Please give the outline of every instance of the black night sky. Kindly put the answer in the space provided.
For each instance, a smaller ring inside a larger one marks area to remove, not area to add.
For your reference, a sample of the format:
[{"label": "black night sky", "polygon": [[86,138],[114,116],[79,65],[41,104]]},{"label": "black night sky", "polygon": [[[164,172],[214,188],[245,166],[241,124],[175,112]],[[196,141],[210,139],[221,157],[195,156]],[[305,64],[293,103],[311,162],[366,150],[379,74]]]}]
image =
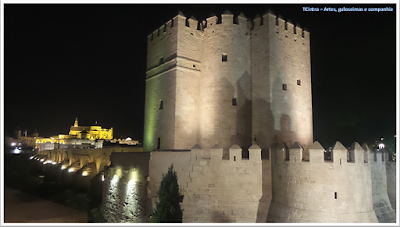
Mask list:
[{"label": "black night sky", "polygon": [[[257,5],[253,4],[218,5],[200,4],[181,5],[175,4],[162,5],[158,4],[145,5],[141,4],[4,4],[4,76],[4,131],[6,136],[13,136],[13,131],[18,127],[22,130],[28,130],[28,135],[37,130],[41,136],[68,134],[70,128],[78,116],[80,125],[90,125],[96,122],[106,128],[113,127],[116,138],[129,136],[142,141],[143,134],[147,36],[181,11],[188,17],[193,16],[202,21],[212,13],[219,15],[227,9],[237,16],[242,12],[248,17],[253,18],[258,14],[262,14],[269,8],[277,15],[281,15],[311,32],[311,62],[312,72],[314,139],[326,144],[332,145],[338,140],[348,147],[353,141],[364,142],[373,141],[383,137],[393,137],[396,133],[396,51],[396,5],[381,4],[377,5],[337,4],[320,5],[316,4]],[[303,12],[303,7],[393,7],[393,12]]]}]

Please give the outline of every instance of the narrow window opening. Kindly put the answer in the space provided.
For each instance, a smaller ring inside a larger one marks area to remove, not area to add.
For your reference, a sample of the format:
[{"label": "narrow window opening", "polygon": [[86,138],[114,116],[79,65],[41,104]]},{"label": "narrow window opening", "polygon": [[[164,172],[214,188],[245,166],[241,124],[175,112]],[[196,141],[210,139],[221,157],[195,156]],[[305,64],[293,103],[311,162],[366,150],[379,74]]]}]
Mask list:
[{"label": "narrow window opening", "polygon": [[163,31],[165,34],[166,30],[166,25],[164,25],[164,31]]},{"label": "narrow window opening", "polygon": [[285,147],[285,160],[289,160],[289,151],[288,147]]},{"label": "narrow window opening", "polygon": [[193,65],[194,69],[196,67],[194,63]]},{"label": "narrow window opening", "polygon": [[233,106],[237,106],[237,99],[235,98],[232,99],[232,104]]},{"label": "narrow window opening", "polygon": [[157,38],[160,34],[160,29],[158,29],[157,34]]},{"label": "narrow window opening", "polygon": [[302,36],[304,39],[304,29],[302,32]]},{"label": "narrow window opening", "polygon": [[261,18],[260,22],[260,26],[264,25],[263,24],[263,18]]},{"label": "narrow window opening", "polygon": [[159,106],[159,110],[163,109],[163,100],[161,100]]},{"label": "narrow window opening", "polygon": [[277,16],[276,18],[276,26],[280,25],[279,24],[279,21]]},{"label": "narrow window opening", "polygon": [[340,166],[341,164],[341,158],[340,160]]},{"label": "narrow window opening", "polygon": [[297,34],[296,31],[297,30],[295,26],[294,28],[294,32],[293,30],[294,34]]},{"label": "narrow window opening", "polygon": [[163,58],[160,58],[159,63],[159,64],[163,64],[164,62]]},{"label": "narrow window opening", "polygon": [[334,193],[334,198],[337,199],[337,192]]},{"label": "narrow window opening", "polygon": [[160,138],[158,138],[157,147],[157,149],[160,149]]},{"label": "narrow window opening", "polygon": [[254,141],[256,141],[256,137],[254,137]]},{"label": "narrow window opening", "polygon": [[288,30],[287,22],[285,22],[285,30]]},{"label": "narrow window opening", "polygon": [[189,20],[187,18],[185,23],[186,27],[189,27]]},{"label": "narrow window opening", "polygon": [[282,86],[282,90],[287,91],[287,84],[283,84]]},{"label": "narrow window opening", "polygon": [[174,20],[171,20],[171,27],[175,26],[174,25]]},{"label": "narrow window opening", "polygon": [[227,54],[222,54],[222,61],[225,62],[227,61]]},{"label": "narrow window opening", "polygon": [[301,86],[301,80],[299,78],[297,81],[297,85]]},{"label": "narrow window opening", "polygon": [[234,161],[236,161],[236,156],[234,156]]}]

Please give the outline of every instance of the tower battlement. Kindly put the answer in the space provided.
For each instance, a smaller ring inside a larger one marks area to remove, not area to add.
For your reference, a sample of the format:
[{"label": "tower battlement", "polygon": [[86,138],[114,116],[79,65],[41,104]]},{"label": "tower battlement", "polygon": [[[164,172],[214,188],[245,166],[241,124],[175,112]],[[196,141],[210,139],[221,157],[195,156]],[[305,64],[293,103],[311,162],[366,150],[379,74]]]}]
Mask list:
[{"label": "tower battlement", "polygon": [[[316,140],[313,145],[308,149],[309,156],[309,160],[306,160],[303,158],[305,150],[299,143],[295,142],[289,148],[283,143],[273,144],[270,150],[270,155],[272,151],[272,153],[275,157],[274,162],[285,163],[294,163],[298,162],[309,163],[324,163],[329,164],[342,165],[363,164],[368,165],[368,163],[381,163],[383,164],[389,160],[389,156],[388,152],[384,149],[375,151],[369,149],[365,142],[362,147],[358,142],[354,142],[350,148],[348,149],[343,146],[341,142],[337,141],[333,147],[332,151],[328,151]],[[331,157],[328,159],[324,158],[327,156]]]}]

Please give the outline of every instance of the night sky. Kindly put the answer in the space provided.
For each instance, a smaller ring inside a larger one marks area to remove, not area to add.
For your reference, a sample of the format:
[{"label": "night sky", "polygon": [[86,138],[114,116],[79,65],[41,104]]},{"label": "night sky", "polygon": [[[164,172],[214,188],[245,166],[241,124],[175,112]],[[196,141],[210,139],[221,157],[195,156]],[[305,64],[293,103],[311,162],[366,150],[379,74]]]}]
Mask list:
[{"label": "night sky", "polygon": [[[213,13],[218,16],[228,8],[236,17],[241,11],[248,17],[253,18],[258,14],[263,14],[268,8],[285,19],[306,28],[311,34],[311,53],[314,139],[324,144],[332,145],[338,140],[348,147],[355,141],[362,143],[376,140],[382,137],[393,137],[396,133],[396,23],[396,5],[327,4],[269,5],[244,4],[228,5],[128,4],[4,4],[4,76],[4,128],[5,136],[13,136],[14,129],[28,130],[28,135],[37,130],[40,136],[48,136],[68,133],[77,116],[81,125],[92,125],[96,121],[103,127],[108,128],[113,127],[116,138],[129,136],[139,140],[143,139],[144,108],[147,36],[181,11],[188,17],[195,16],[200,22]],[[393,7],[393,12],[303,12],[302,7],[388,7]]]}]

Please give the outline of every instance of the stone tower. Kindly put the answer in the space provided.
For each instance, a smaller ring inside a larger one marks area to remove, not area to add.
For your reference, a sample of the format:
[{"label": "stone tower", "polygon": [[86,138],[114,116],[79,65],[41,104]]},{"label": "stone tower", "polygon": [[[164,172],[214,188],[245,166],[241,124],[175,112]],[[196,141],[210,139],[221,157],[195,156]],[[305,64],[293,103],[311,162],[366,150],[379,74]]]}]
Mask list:
[{"label": "stone tower", "polygon": [[187,18],[181,13],[148,36],[145,110],[144,151],[150,151],[155,149],[168,150],[191,149],[196,143],[207,150],[217,144],[224,149],[226,155],[229,147],[234,143],[245,149],[256,143],[265,151],[274,142],[283,142],[290,144],[296,141],[308,147],[313,142],[312,124],[311,81],[309,33],[296,26],[277,17],[269,12],[262,17],[258,16],[251,22],[242,13],[236,17],[226,10],[219,18],[213,14],[204,21],[199,22],[193,17]]}]

